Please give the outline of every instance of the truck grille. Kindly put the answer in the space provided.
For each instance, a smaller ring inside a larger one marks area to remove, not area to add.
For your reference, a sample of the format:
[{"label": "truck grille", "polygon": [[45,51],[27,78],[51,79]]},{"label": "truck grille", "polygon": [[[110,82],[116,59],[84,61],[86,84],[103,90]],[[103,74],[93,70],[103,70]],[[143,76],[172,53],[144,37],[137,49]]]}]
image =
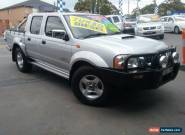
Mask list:
[{"label": "truck grille", "polygon": [[155,27],[145,27],[142,29],[147,30],[155,30],[157,28]]},{"label": "truck grille", "polygon": [[156,34],[156,32],[151,32],[153,31],[149,32],[151,31],[147,32],[142,33],[145,35],[149,35]]},{"label": "truck grille", "polygon": [[173,66],[173,62],[172,53],[175,52],[175,48],[171,48],[173,49],[163,50],[165,51],[160,51],[159,53],[151,54],[141,55],[131,56],[130,58],[136,57],[140,58],[138,57],[144,57],[145,61],[143,65],[143,63],[139,65],[139,69],[141,70],[152,69],[161,69],[161,67],[159,61],[160,57],[163,56],[163,55],[168,57],[168,60],[167,67],[169,67]]}]

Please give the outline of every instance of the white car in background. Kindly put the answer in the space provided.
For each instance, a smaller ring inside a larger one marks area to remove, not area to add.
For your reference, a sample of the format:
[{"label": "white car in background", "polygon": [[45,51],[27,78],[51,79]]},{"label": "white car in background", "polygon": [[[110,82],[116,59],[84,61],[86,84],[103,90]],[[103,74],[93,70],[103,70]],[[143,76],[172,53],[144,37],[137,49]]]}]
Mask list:
[{"label": "white car in background", "polygon": [[158,15],[152,14],[147,14],[145,15],[141,15],[137,17],[137,20],[135,30],[135,34],[136,36],[151,37],[156,37],[160,39],[164,39],[164,27],[161,21],[160,22],[160,17]]},{"label": "white car in background", "polygon": [[132,17],[126,17],[122,19],[124,20],[123,23],[124,30],[125,34],[127,32],[134,32],[134,31],[136,24],[136,18]]},{"label": "white car in background", "polygon": [[161,17],[161,20],[164,26],[165,33],[166,32],[173,32],[177,34],[179,34],[185,27],[185,16],[179,15],[174,15],[172,16],[167,16]]},{"label": "white car in background", "polygon": [[120,31],[123,31],[124,30],[123,25],[123,19],[121,15],[107,15],[106,18],[112,23],[118,27]]}]

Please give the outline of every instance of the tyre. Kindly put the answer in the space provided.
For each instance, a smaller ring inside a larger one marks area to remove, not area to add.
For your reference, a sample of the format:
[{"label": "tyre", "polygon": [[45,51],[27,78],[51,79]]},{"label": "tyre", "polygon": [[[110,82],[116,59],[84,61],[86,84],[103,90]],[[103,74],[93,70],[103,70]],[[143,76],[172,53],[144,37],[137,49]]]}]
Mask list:
[{"label": "tyre", "polygon": [[164,35],[160,35],[159,38],[159,39],[163,40],[164,39]]},{"label": "tyre", "polygon": [[175,26],[174,31],[175,34],[179,34],[180,32],[180,30],[178,26]]},{"label": "tyre", "polygon": [[21,48],[17,47],[15,51],[16,64],[19,71],[25,73],[31,71],[32,67],[33,66],[29,63],[28,62],[26,57],[22,51]]},{"label": "tyre", "polygon": [[88,66],[84,66],[84,67],[79,68],[74,74],[72,77],[71,86],[75,96],[81,101],[81,103],[94,106],[103,106],[107,104],[111,94],[108,86],[102,78],[92,67]]}]

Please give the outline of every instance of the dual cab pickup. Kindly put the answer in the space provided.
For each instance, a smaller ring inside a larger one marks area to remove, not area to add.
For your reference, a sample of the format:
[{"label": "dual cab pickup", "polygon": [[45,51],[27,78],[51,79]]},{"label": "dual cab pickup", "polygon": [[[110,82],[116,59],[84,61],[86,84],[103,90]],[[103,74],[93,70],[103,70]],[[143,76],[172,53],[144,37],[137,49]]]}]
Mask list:
[{"label": "dual cab pickup", "polygon": [[75,95],[81,102],[90,105],[101,105],[107,103],[112,91],[110,85],[123,86],[134,86],[137,88],[145,88],[150,89],[156,88],[176,78],[179,68],[179,56],[175,48],[170,48],[162,42],[146,38],[122,34],[118,28],[110,22],[103,16],[84,13],[36,13],[32,14],[18,26],[16,30],[7,30],[4,37],[7,42],[7,46],[12,53],[12,60],[15,61],[18,68],[21,72],[29,72],[34,64],[35,65],[65,78],[69,80]]}]

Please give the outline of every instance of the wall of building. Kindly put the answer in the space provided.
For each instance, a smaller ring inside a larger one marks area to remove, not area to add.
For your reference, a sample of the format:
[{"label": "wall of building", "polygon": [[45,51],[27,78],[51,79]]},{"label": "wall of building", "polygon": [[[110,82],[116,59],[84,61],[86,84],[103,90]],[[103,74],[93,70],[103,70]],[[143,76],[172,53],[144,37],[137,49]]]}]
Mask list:
[{"label": "wall of building", "polygon": [[9,27],[14,27],[21,22],[24,18],[25,17],[33,11],[32,8],[28,7],[18,7],[16,8],[10,9],[0,10],[0,20],[9,20]]},{"label": "wall of building", "polygon": [[7,20],[0,20],[0,36],[2,36],[4,32],[9,26],[9,21]]}]

